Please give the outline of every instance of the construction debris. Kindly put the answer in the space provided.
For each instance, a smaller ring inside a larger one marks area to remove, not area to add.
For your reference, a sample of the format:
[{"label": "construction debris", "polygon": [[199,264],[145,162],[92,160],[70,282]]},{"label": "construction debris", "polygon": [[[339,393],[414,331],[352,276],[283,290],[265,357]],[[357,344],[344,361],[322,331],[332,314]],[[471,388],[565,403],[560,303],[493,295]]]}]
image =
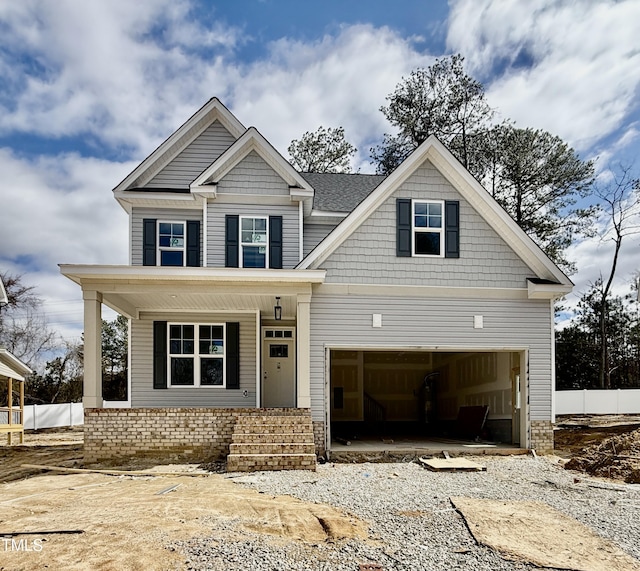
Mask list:
[{"label": "construction debris", "polygon": [[447,458],[443,459],[439,458],[432,458],[428,459],[420,456],[419,461],[422,466],[430,470],[440,472],[444,472],[469,471],[473,472],[486,471],[486,467],[466,458]]},{"label": "construction debris", "polygon": [[565,464],[566,469],[583,471],[592,475],[622,480],[631,484],[640,484],[640,428],[629,432],[616,435],[584,448]]},{"label": "construction debris", "polygon": [[502,501],[452,496],[451,501],[464,518],[469,529],[477,542],[497,550],[507,558],[530,563],[538,566],[579,571],[640,571],[640,563],[612,543],[606,540],[583,524],[541,502],[525,501]]},{"label": "construction debris", "polygon": [[76,474],[91,473],[120,476],[124,475],[129,476],[209,476],[209,473],[205,472],[182,471],[178,472],[166,472],[146,470],[129,471],[123,470],[111,470],[89,469],[70,468],[53,466],[30,464],[21,464],[22,468],[38,469],[48,471],[54,471],[64,473],[78,473]]}]

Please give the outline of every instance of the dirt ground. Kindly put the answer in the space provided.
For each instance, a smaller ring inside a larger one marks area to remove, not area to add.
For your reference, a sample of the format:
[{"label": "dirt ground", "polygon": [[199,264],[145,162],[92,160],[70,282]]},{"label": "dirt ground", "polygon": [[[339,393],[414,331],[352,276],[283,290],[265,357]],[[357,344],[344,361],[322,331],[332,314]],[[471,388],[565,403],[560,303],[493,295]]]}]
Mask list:
[{"label": "dirt ground", "polygon": [[624,481],[628,483],[640,483],[640,415],[581,415],[568,417],[558,417],[554,434],[556,454],[567,459],[566,468],[585,472],[591,475],[601,477]]},{"label": "dirt ground", "polygon": [[[19,549],[3,549],[0,570],[67,569],[71,570],[100,569],[182,569],[183,555],[163,549],[168,542],[208,535],[213,520],[228,522],[229,533],[242,536],[243,530],[268,534],[276,540],[290,539],[317,542],[344,538],[367,538],[367,526],[363,521],[329,506],[304,502],[288,497],[271,497],[234,484],[231,480],[216,474],[196,477],[197,465],[159,466],[162,471],[189,471],[193,475],[131,477],[88,473],[67,475],[22,468],[20,464],[35,464],[82,468],[82,428],[62,430],[49,430],[27,433],[24,446],[0,446],[0,541]],[[557,454],[570,461],[567,466],[600,476],[629,481],[629,473],[640,473],[640,417],[582,417],[558,418],[555,435]],[[137,469],[148,467],[139,463],[118,468]],[[39,532],[34,536],[23,532]]]},{"label": "dirt ground", "polygon": [[243,530],[267,534],[276,540],[287,539],[316,543],[352,538],[367,539],[368,529],[365,523],[330,506],[305,502],[289,497],[273,497],[236,485],[233,481],[216,474],[194,475],[202,471],[193,465],[163,466],[158,470],[186,472],[175,476],[113,476],[91,473],[65,475],[18,468],[21,463],[36,463],[70,467],[81,463],[81,446],[77,434],[45,434],[27,435],[28,445],[0,449],[0,528],[0,569],[13,571],[46,569],[97,570],[127,569],[140,571],[183,569],[184,555],[163,548],[169,542],[207,536],[214,522],[227,521],[230,534],[242,536]]}]

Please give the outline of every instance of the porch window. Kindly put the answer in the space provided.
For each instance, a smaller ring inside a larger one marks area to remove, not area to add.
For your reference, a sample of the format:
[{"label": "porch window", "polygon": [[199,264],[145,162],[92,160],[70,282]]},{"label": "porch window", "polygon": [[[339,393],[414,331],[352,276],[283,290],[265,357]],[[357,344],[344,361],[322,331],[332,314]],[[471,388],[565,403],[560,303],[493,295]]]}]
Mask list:
[{"label": "porch window", "polygon": [[225,324],[187,324],[169,323],[168,348],[168,365],[170,386],[202,386],[225,387]]},{"label": "porch window", "polygon": [[247,268],[268,268],[268,244],[267,217],[240,217],[241,226],[240,239],[242,267]]}]

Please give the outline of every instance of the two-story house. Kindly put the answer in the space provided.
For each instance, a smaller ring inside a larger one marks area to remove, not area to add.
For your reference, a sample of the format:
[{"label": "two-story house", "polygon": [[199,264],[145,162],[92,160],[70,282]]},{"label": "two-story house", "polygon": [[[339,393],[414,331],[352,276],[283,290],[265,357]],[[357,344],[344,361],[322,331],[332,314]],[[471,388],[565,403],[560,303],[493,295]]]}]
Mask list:
[{"label": "two-story house", "polygon": [[[61,265],[62,273],[82,286],[85,308],[85,452],[87,460],[147,453],[179,454],[196,459],[227,454],[233,431],[248,417],[311,417],[316,451],[331,450],[333,432],[360,430],[376,420],[414,434],[441,429],[452,431],[461,406],[488,405],[487,436],[544,452],[552,449],[554,366],[553,300],[571,290],[572,282],[563,274],[435,137],[429,138],[390,175],[298,173],[254,127],[246,128],[214,97],[200,109],[114,189],[114,196],[129,216],[130,262],[129,266]],[[122,408],[104,408],[101,392],[100,324],[102,303],[130,319],[129,402]]]}]

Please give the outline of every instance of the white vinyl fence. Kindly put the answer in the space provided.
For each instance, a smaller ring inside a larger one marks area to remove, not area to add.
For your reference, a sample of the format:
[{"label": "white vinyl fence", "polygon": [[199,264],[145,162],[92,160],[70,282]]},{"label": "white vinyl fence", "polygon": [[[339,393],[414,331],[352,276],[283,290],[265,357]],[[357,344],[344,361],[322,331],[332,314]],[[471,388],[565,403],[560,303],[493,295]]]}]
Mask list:
[{"label": "white vinyl fence", "polygon": [[59,404],[33,405],[25,405],[24,410],[24,429],[36,429],[56,427],[65,427],[69,426],[82,425],[84,421],[83,403],[63,403]]},{"label": "white vinyl fence", "polygon": [[555,397],[556,404],[555,411],[556,415],[571,414],[640,414],[640,389],[594,390],[583,390],[555,391]]}]

